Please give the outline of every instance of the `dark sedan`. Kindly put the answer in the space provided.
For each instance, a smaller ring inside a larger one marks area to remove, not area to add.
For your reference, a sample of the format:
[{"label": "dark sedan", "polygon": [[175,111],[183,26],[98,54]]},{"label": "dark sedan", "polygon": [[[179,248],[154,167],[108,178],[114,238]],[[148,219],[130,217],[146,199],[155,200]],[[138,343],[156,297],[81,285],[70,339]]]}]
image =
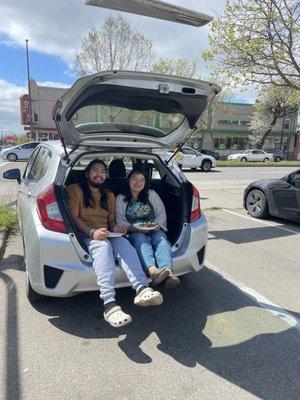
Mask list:
[{"label": "dark sedan", "polygon": [[280,179],[266,179],[253,182],[244,190],[244,207],[253,218],[263,218],[271,215],[272,216],[290,220],[294,222],[300,222],[300,169]]}]

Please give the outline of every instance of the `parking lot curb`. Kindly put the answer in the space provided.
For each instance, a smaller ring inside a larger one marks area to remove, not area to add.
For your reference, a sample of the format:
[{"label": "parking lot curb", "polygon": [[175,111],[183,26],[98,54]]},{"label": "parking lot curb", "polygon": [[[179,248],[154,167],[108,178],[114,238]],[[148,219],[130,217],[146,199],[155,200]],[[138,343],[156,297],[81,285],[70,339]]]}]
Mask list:
[{"label": "parking lot curb", "polygon": [[0,262],[1,262],[5,252],[7,240],[9,236],[9,232],[7,231],[3,231],[1,232],[0,233]]}]

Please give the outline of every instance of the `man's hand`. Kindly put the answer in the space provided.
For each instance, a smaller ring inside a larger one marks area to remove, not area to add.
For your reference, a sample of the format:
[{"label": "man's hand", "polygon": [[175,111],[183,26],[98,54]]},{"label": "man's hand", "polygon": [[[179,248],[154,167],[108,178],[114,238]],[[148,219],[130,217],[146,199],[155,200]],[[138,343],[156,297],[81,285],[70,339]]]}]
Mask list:
[{"label": "man's hand", "polygon": [[101,240],[106,239],[106,238],[108,235],[108,230],[105,228],[100,228],[95,231],[94,231],[93,235],[93,239],[96,240]]},{"label": "man's hand", "polygon": [[127,233],[127,227],[126,227],[122,225],[118,225],[118,224],[113,227],[113,232],[125,234]]}]

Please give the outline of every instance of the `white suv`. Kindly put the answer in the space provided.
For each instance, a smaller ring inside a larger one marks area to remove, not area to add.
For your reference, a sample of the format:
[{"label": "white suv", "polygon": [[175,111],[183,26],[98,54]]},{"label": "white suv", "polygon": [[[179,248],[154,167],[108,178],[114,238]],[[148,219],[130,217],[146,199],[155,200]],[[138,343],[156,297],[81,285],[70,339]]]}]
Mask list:
[{"label": "white suv", "polygon": [[[70,216],[67,204],[67,188],[69,184],[81,181],[85,167],[90,160],[98,157],[107,163],[109,171],[107,186],[116,195],[122,191],[128,171],[137,165],[145,169],[150,181],[150,187],[158,192],[165,205],[168,218],[168,237],[172,245],[175,275],[180,275],[199,270],[204,263],[207,240],[207,223],[204,215],[201,211],[199,193],[178,168],[170,162],[164,161],[155,151],[174,147],[192,132],[205,108],[220,90],[218,86],[202,81],[140,72],[108,71],[79,79],[57,102],[53,115],[59,130],[61,141],[43,142],[36,149],[29,160],[22,178],[18,169],[7,170],[4,174],[5,179],[18,179],[20,185],[17,207],[26,265],[27,296],[33,302],[45,296],[67,297],[86,291],[97,290],[96,276],[92,267],[92,260]],[[115,286],[120,287],[130,285],[119,267]]]}]

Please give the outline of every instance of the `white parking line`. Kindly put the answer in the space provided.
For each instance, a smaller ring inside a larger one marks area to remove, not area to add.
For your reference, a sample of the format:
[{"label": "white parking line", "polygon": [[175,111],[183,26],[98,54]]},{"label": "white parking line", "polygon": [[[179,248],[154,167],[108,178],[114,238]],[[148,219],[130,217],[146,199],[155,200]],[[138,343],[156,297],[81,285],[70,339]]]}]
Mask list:
[{"label": "white parking line", "polygon": [[300,234],[300,232],[298,231],[287,228],[274,224],[269,223],[265,221],[260,220],[255,218],[250,217],[234,212],[226,209],[222,209],[222,211],[238,216],[246,219],[250,221],[259,223],[265,225],[269,226],[286,231],[290,233],[296,234]]},{"label": "white parking line", "polygon": [[224,272],[214,265],[206,261],[205,266],[214,273],[220,276],[225,280],[232,284],[249,297],[257,303],[261,307],[265,309],[270,312],[277,317],[282,319],[294,328],[300,331],[300,320],[295,317],[291,314],[269,300],[262,295],[251,288],[233,278],[228,274]]}]

